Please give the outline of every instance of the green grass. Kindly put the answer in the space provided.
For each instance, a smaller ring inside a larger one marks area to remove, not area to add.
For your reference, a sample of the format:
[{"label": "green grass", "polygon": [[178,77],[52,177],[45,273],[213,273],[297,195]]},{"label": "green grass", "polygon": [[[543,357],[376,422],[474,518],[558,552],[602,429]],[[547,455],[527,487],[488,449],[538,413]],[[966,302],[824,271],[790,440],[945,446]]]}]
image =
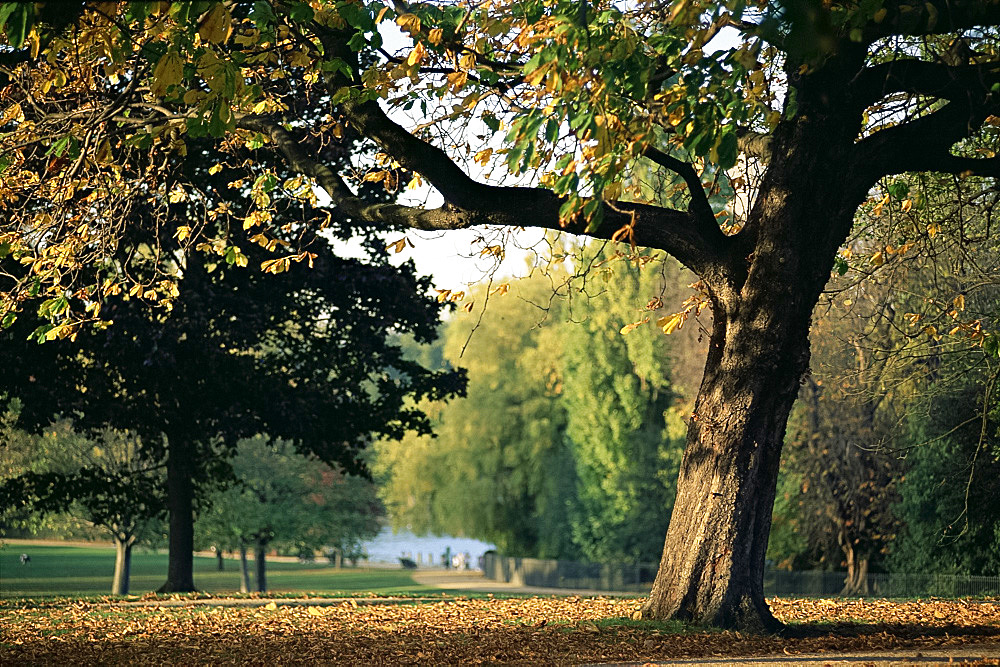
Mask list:
[{"label": "green grass", "polygon": [[[110,592],[115,556],[114,549],[106,547],[28,546],[14,544],[0,548],[0,598],[59,596],[102,595]],[[356,568],[339,570],[328,566],[301,563],[269,562],[267,572],[269,591],[277,593],[316,593],[321,595],[374,593],[381,595],[437,594],[441,591],[415,583],[409,573],[403,570]],[[194,583],[200,590],[213,593],[235,593],[239,588],[238,562],[234,560],[225,560],[226,571],[218,572],[215,557],[194,557]],[[133,551],[131,574],[131,593],[137,595],[154,591],[164,582],[167,565],[167,554]],[[31,564],[21,566],[19,559],[21,552],[31,555]]]}]

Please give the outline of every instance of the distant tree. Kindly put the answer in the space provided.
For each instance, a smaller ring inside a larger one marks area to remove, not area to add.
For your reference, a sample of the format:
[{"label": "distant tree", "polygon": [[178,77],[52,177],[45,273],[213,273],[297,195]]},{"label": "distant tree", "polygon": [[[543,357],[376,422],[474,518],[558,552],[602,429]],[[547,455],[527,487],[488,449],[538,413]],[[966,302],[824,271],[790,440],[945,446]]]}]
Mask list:
[{"label": "distant tree", "polygon": [[635,264],[652,258],[648,255],[612,258],[617,247],[600,252],[594,248],[582,254],[581,261],[601,263],[615,271],[613,283],[604,282],[602,287],[590,287],[594,294],[583,294],[569,315],[584,321],[563,323],[558,328],[563,350],[560,370],[564,384],[560,402],[567,415],[566,438],[572,454],[577,479],[575,510],[572,515],[573,540],[585,559],[597,562],[655,562],[660,554],[672,504],[685,427],[676,406],[680,398],[671,383],[670,340],[663,336],[635,330],[622,336],[621,329],[643,316],[636,304],[648,303],[646,314],[660,311],[667,290],[672,298],[678,291],[676,265],[655,262],[639,268]]},{"label": "distant tree", "polygon": [[[492,542],[508,554],[569,558],[577,554],[570,539],[568,505],[572,502],[574,479],[572,458],[564,438],[566,414],[558,401],[562,389],[559,371],[558,340],[553,329],[555,320],[534,304],[548,304],[552,284],[542,275],[507,285],[475,288],[470,296],[478,305],[490,301],[480,322],[478,313],[453,319],[444,329],[443,356],[450,366],[464,366],[470,377],[466,398],[426,409],[435,417],[437,438],[411,435],[398,443],[382,442],[377,445],[376,467],[384,480],[383,497],[395,525],[420,531],[472,536]],[[469,325],[478,321],[475,333],[470,336]]]},{"label": "distant tree", "polygon": [[906,457],[905,473],[899,483],[900,500],[895,509],[904,527],[893,545],[890,563],[894,571],[949,574],[994,575],[1000,570],[1000,407],[996,369],[992,369],[992,375],[970,379],[960,391],[952,389],[929,404],[927,413],[914,415],[906,427],[911,446]]},{"label": "distant tree", "polygon": [[[451,364],[468,368],[468,397],[435,410],[438,438],[413,437],[399,445],[379,445],[377,462],[386,480],[383,493],[394,523],[416,530],[465,534],[493,542],[505,553],[526,556],[600,560],[655,560],[660,550],[660,524],[650,524],[651,516],[665,517],[673,494],[671,471],[679,464],[681,421],[665,358],[656,357],[670,341],[645,329],[622,336],[620,330],[638,317],[656,317],[666,290],[676,294],[678,275],[674,265],[618,254],[619,248],[578,250],[558,243],[551,252],[578,265],[599,265],[597,277],[590,285],[562,269],[539,274],[498,288],[476,287],[467,298],[477,305],[489,300],[484,313],[457,314],[445,327],[444,358]],[[599,280],[601,274],[620,272],[611,282]],[[650,303],[645,314],[635,303]]]},{"label": "distant tree", "polygon": [[241,571],[241,590],[245,592],[250,589],[246,555],[248,547],[253,548],[255,563],[255,591],[266,592],[266,554],[269,549],[276,548],[311,554],[323,546],[349,553],[355,552],[361,542],[377,535],[382,508],[370,481],[354,476],[347,476],[319,461],[302,456],[287,442],[270,443],[260,436],[239,442],[232,464],[235,481],[229,488],[215,492],[207,499],[206,508],[198,517],[196,528],[206,540],[219,543],[235,543],[240,553]]},{"label": "distant tree", "polygon": [[[974,185],[933,174],[897,178],[885,183],[884,199],[858,212],[855,236],[841,254],[839,271],[814,317],[812,369],[804,382],[792,417],[784,455],[785,471],[775,510],[775,522],[781,529],[794,527],[797,535],[776,535],[768,552],[784,563],[803,561],[848,569],[845,593],[867,594],[866,571],[870,564],[912,570],[920,559],[884,556],[910,539],[894,540],[899,530],[923,538],[933,531],[908,500],[898,505],[901,496],[922,496],[924,506],[951,506],[949,475],[968,469],[975,447],[955,447],[945,435],[956,429],[969,441],[968,421],[982,413],[984,392],[989,395],[994,363],[990,354],[946,333],[961,333],[984,341],[984,329],[1000,312],[996,288],[1000,283],[1000,259],[997,242],[988,236],[994,205],[991,194]],[[924,468],[929,459],[943,464],[942,447],[951,451],[949,470]],[[912,229],[929,229],[927,236],[913,238]],[[926,474],[937,479],[940,485],[929,483]],[[940,532],[927,545],[939,543]],[[927,572],[928,558],[918,570]],[[916,205],[891,205],[899,200]]]},{"label": "distant tree", "polygon": [[8,434],[26,440],[31,448],[18,470],[7,470],[0,480],[0,507],[7,511],[26,510],[37,516],[65,513],[78,517],[106,531],[115,545],[116,555],[111,591],[115,596],[129,593],[131,554],[133,546],[160,528],[166,511],[163,489],[164,482],[162,466],[146,458],[143,449],[133,434],[105,429],[88,438],[74,431],[72,421],[62,420],[47,427],[42,435]]},{"label": "distant tree", "polygon": [[[400,438],[407,430],[428,431],[429,422],[407,399],[442,398],[462,388],[460,373],[432,372],[404,358],[392,337],[407,331],[423,343],[433,338],[440,304],[426,295],[430,282],[416,277],[412,265],[390,266],[385,250],[362,220],[327,219],[316,207],[310,192],[253,172],[250,163],[230,167],[221,155],[193,141],[185,158],[169,170],[173,192],[192,192],[171,198],[169,213],[175,220],[197,219],[197,209],[211,208],[218,227],[242,243],[242,251],[223,244],[206,254],[186,247],[181,236],[161,239],[167,254],[155,252],[145,243],[122,244],[110,270],[126,271],[143,281],[169,273],[180,288],[157,309],[132,294],[108,304],[101,313],[116,325],[105,329],[86,328],[74,338],[43,345],[27,340],[37,324],[25,316],[0,333],[0,357],[6,365],[0,388],[24,400],[23,421],[36,429],[48,423],[54,413],[72,414],[81,429],[130,428],[140,436],[148,459],[165,462],[171,556],[163,591],[193,591],[193,519],[198,488],[227,476],[226,461],[238,439],[265,432],[294,441],[298,448],[349,472],[364,474],[367,468],[358,456],[373,437]],[[285,225],[264,238],[247,222],[265,198],[277,207],[271,216]],[[360,239],[364,259],[338,258],[333,239]],[[298,261],[274,259],[268,247],[282,243],[299,250]],[[158,226],[158,208],[135,209],[132,214],[149,226]],[[243,196],[224,202],[212,195],[241,182]],[[345,160],[345,147],[339,144],[316,149]],[[265,272],[242,268],[249,263]],[[7,256],[5,267],[17,271]]]}]

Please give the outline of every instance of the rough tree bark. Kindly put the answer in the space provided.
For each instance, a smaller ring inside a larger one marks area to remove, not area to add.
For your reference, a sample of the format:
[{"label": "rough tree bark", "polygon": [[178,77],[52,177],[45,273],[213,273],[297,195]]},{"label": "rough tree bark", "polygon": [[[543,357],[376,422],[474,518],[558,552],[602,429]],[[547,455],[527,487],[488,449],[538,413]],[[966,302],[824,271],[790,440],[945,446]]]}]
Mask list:
[{"label": "rough tree bark", "polygon": [[720,268],[717,274],[702,274],[712,297],[713,326],[704,377],[695,403],[677,486],[677,494],[658,574],[643,615],[653,618],[676,618],[714,626],[766,632],[782,628],[763,598],[763,574],[781,451],[789,414],[809,367],[809,331],[812,312],[829,277],[837,248],[850,232],[853,216],[872,182],[856,168],[852,151],[858,126],[834,111],[849,102],[828,94],[816,99],[801,95],[802,120],[780,128],[773,139],[769,167],[746,223],[748,246]]},{"label": "rough tree bark", "polygon": [[158,589],[158,593],[192,592],[196,590],[193,580],[194,526],[194,486],[188,451],[180,438],[169,438],[167,449],[167,502],[169,517],[168,562],[167,581]]}]

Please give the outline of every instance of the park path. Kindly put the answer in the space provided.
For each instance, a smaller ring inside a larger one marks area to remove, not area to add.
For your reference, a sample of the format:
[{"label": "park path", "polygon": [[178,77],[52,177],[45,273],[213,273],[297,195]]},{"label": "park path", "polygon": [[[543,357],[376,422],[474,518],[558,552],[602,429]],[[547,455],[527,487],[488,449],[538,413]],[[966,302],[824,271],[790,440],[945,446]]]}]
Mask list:
[{"label": "park path", "polygon": [[944,664],[1000,665],[1000,643],[986,643],[961,646],[914,649],[900,649],[889,651],[875,651],[859,653],[778,655],[746,658],[734,657],[711,659],[698,658],[639,663],[603,664],[599,667],[636,667],[650,665],[674,665],[690,667],[721,667],[728,666],[771,667],[858,667],[862,666],[883,667],[902,667]]},{"label": "park path", "polygon": [[416,583],[430,587],[447,590],[458,590],[484,593],[519,593],[541,595],[578,595],[584,597],[606,596],[611,597],[637,597],[636,593],[600,591],[596,590],[536,587],[497,581],[485,577],[481,571],[471,570],[449,570],[432,568],[414,570],[411,574]]}]

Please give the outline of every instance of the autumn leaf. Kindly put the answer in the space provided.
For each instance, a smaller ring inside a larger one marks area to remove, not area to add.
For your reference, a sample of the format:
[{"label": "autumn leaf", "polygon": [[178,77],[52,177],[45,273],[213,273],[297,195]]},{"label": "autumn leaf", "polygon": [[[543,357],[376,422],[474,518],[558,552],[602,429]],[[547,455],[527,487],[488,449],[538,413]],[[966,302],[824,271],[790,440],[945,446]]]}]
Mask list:
[{"label": "autumn leaf", "polygon": [[682,327],[685,319],[685,313],[677,313],[670,316],[663,317],[657,320],[657,325],[662,329],[663,333],[668,335],[673,333],[676,330]]},{"label": "autumn leaf", "polygon": [[153,71],[152,80],[150,87],[150,92],[157,97],[163,97],[171,86],[180,83],[183,77],[183,63],[178,53],[173,50],[168,50],[159,60]]},{"label": "autumn leaf", "polygon": [[640,326],[648,322],[650,318],[646,317],[641,320],[637,321],[627,324],[620,329],[620,334],[626,335],[634,330]]},{"label": "autumn leaf", "polygon": [[198,31],[199,36],[205,41],[212,44],[218,44],[225,43],[228,39],[232,31],[232,16],[230,11],[225,4],[220,2],[214,6],[202,22]]}]

